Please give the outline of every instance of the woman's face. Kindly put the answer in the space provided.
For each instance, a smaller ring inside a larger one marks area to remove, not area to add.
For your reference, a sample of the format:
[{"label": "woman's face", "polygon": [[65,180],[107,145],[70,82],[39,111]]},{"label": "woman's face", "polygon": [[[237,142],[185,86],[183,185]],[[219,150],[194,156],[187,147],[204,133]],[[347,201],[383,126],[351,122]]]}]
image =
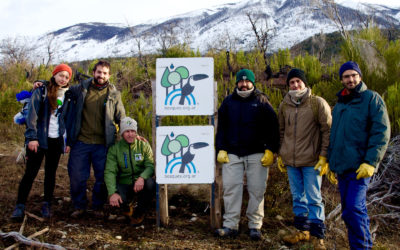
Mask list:
[{"label": "woman's face", "polygon": [[61,71],[54,75],[55,83],[60,87],[64,87],[68,85],[70,78],[70,76],[68,72],[66,71]]}]

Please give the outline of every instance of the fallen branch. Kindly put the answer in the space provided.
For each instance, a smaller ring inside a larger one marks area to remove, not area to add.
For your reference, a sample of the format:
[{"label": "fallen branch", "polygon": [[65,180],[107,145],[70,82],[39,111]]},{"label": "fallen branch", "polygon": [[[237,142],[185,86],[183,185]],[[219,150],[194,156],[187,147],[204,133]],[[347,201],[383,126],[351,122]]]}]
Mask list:
[{"label": "fallen branch", "polygon": [[18,246],[18,244],[23,244],[34,247],[52,249],[61,250],[66,248],[64,248],[58,245],[55,245],[47,243],[43,243],[32,239],[33,238],[43,234],[50,230],[47,226],[46,228],[27,237],[24,236],[17,232],[14,232],[4,233],[0,231],[0,235],[3,239],[4,238],[12,237],[18,242],[6,248],[7,250],[12,249]]},{"label": "fallen branch", "polygon": [[21,226],[19,232],[20,234],[24,234],[23,233],[26,223],[27,219],[27,215],[25,214],[22,225]]},{"label": "fallen branch", "polygon": [[26,211],[25,210],[25,214],[32,218],[36,219],[42,222],[43,222],[46,220],[42,218]]},{"label": "fallen branch", "polygon": [[340,215],[341,209],[341,203],[339,203],[336,207],[336,208],[331,211],[326,218],[328,220],[332,219],[338,215],[339,213]]}]

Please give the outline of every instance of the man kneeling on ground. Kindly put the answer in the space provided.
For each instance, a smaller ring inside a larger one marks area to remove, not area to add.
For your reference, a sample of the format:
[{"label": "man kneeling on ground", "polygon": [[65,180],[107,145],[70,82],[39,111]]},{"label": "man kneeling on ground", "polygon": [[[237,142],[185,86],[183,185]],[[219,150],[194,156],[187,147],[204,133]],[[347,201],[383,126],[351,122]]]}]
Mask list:
[{"label": "man kneeling on ground", "polygon": [[154,173],[154,166],[153,153],[150,144],[147,142],[136,140],[137,132],[137,122],[131,118],[127,117],[121,120],[120,128],[121,140],[110,148],[108,152],[105,170],[104,177],[108,192],[109,202],[112,207],[120,207],[127,215],[130,208],[129,204],[132,202],[134,197],[138,197],[138,204],[130,218],[131,225],[136,226],[142,224],[144,219],[145,213],[150,207],[152,198],[155,190],[155,182],[152,177]]}]

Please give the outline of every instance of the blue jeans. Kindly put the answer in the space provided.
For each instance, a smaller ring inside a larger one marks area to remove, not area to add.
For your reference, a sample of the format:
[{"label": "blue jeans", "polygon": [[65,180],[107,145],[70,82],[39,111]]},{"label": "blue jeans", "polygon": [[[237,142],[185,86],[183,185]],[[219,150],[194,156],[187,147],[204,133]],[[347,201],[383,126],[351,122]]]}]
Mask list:
[{"label": "blue jeans", "polygon": [[351,249],[371,249],[373,245],[369,228],[370,224],[366,206],[366,195],[370,178],[364,178],[357,180],[355,172],[349,172],[338,176],[340,194],[341,196],[342,214],[342,218],[347,226],[349,243]]},{"label": "blue jeans", "polygon": [[96,210],[102,208],[107,199],[107,193],[104,181],[104,173],[107,151],[107,146],[100,144],[88,144],[78,141],[71,148],[68,164],[68,171],[70,179],[70,186],[71,198],[75,209],[86,209],[87,205],[86,188],[87,190],[87,181],[90,176],[90,166],[93,166],[95,181],[92,193],[92,208]]},{"label": "blue jeans", "polygon": [[287,166],[287,170],[293,202],[293,211],[295,215],[295,227],[300,230],[309,230],[310,234],[319,238],[324,238],[325,230],[324,219],[325,221],[324,204],[322,203],[321,188],[322,177],[318,175],[320,171],[314,170],[314,166],[306,167],[295,167]]}]

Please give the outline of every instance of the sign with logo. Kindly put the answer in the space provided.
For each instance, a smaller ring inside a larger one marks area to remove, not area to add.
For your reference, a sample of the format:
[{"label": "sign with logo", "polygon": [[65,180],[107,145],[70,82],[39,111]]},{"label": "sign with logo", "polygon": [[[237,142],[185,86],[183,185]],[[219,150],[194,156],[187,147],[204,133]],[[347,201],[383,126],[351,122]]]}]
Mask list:
[{"label": "sign with logo", "polygon": [[156,62],[156,115],[162,116],[173,115],[213,115],[214,111],[214,69],[213,58],[158,58]]},{"label": "sign with logo", "polygon": [[156,139],[157,143],[156,150],[156,159],[157,163],[156,170],[156,181],[160,184],[179,184],[210,183],[214,182],[215,153],[214,148],[214,126],[162,126],[156,128]]}]

